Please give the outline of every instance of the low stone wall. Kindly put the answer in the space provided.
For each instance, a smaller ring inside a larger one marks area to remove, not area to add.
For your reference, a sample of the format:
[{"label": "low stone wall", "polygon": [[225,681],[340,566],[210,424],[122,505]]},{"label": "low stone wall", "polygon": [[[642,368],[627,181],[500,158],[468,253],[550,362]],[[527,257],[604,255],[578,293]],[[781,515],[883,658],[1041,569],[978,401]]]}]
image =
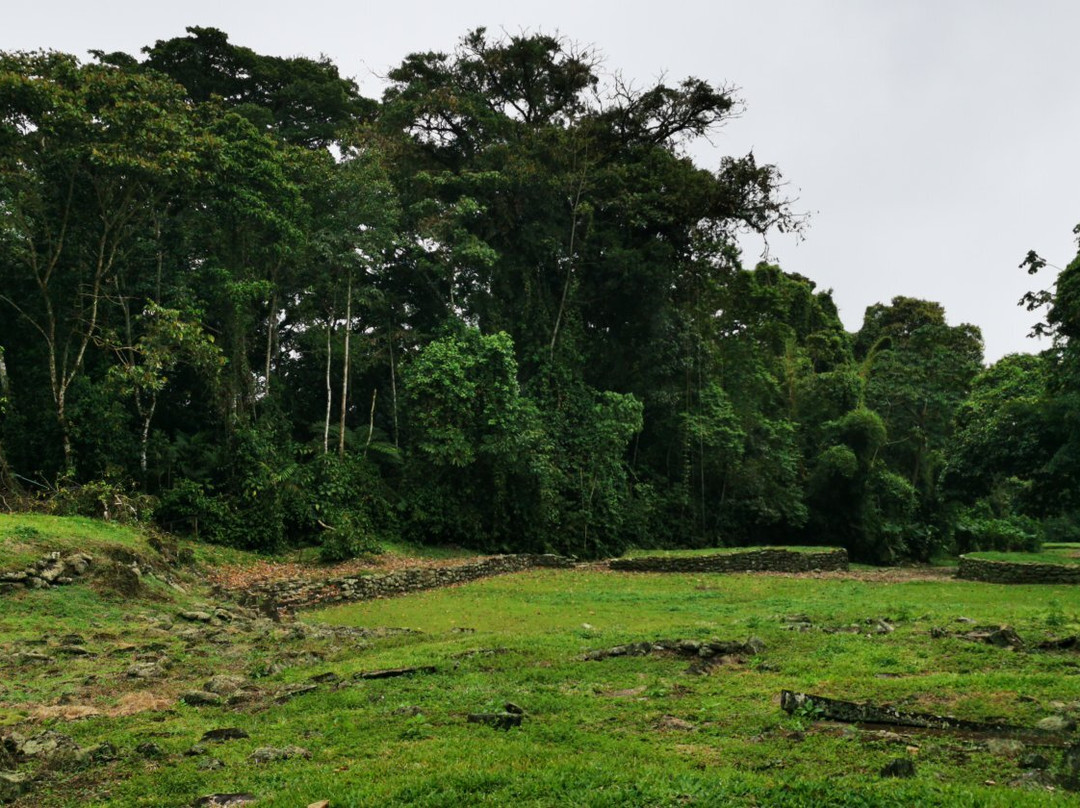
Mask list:
[{"label": "low stone wall", "polygon": [[25,569],[0,573],[0,594],[24,588],[37,589],[69,584],[86,573],[94,563],[94,557],[88,554],[76,552],[64,557],[58,552],[51,552]]},{"label": "low stone wall", "polygon": [[608,563],[612,570],[646,572],[737,572],[756,571],[779,572],[796,572],[836,570],[847,570],[849,562],[846,550],[842,548],[824,548],[819,552],[800,552],[781,549],[767,549],[698,556],[653,556],[628,559],[614,559]]},{"label": "low stone wall", "polygon": [[957,578],[976,581],[994,583],[1037,584],[1080,584],[1080,565],[998,561],[974,558],[962,555],[959,560]]},{"label": "low stone wall", "polygon": [[318,580],[288,580],[259,585],[242,594],[232,593],[244,604],[267,604],[276,609],[299,609],[350,601],[359,601],[406,594],[412,592],[464,583],[486,577],[541,567],[558,568],[572,568],[574,561],[555,555],[521,555],[498,556],[450,567],[413,568],[381,575],[346,577]]}]

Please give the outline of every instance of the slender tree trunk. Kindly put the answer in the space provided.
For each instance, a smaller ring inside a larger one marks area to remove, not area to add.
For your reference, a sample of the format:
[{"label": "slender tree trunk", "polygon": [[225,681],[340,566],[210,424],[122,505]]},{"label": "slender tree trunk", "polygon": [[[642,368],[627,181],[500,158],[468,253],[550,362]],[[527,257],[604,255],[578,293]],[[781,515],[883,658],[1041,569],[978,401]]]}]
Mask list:
[{"label": "slender tree trunk", "polygon": [[378,389],[376,386],[373,391],[373,392],[369,417],[369,431],[365,447],[365,457],[370,446],[373,438],[375,408]]},{"label": "slender tree trunk", "polygon": [[270,391],[271,362],[273,351],[275,332],[276,312],[277,304],[275,291],[271,296],[269,303],[269,308],[267,326],[267,332],[265,352],[264,375],[265,380],[264,385],[264,394],[269,397]]},{"label": "slender tree trunk", "polygon": [[392,412],[393,420],[393,439],[395,448],[399,447],[398,438],[398,404],[396,382],[396,371],[393,340],[393,321],[391,317],[391,321],[388,327],[388,339],[391,380]]},{"label": "slender tree trunk", "polygon": [[8,374],[4,357],[4,350],[0,346],[0,398],[8,398],[10,395],[10,380]]},{"label": "slender tree trunk", "polygon": [[580,176],[572,209],[572,218],[568,252],[567,269],[549,349],[549,361],[553,361],[554,352],[562,319],[564,312],[573,275],[576,234],[578,219],[578,214],[585,178],[585,171],[583,170]]},{"label": "slender tree trunk", "polygon": [[333,314],[331,313],[327,321],[326,334],[326,344],[327,354],[325,370],[326,402],[324,429],[324,438],[323,443],[324,455],[329,453],[329,435],[332,405],[331,363],[332,355],[332,349],[331,340],[332,332]]},{"label": "slender tree trunk", "polygon": [[147,464],[148,450],[148,440],[151,423],[156,407],[157,394],[156,393],[151,396],[151,400],[149,406],[144,413],[141,434],[140,457],[140,468],[144,491],[146,487],[148,462]]},{"label": "slender tree trunk", "polygon": [[343,374],[341,394],[339,432],[339,443],[338,447],[339,457],[344,458],[345,452],[345,430],[349,377],[350,342],[351,324],[351,299],[352,279],[350,273],[347,284],[347,296],[344,339]]}]

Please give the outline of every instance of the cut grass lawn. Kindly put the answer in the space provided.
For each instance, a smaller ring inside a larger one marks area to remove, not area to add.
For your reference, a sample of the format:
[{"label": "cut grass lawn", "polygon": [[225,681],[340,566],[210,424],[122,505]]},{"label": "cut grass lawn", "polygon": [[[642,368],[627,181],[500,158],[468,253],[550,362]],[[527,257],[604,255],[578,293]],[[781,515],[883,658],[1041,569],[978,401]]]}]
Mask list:
[{"label": "cut grass lawn", "polygon": [[1038,553],[1024,552],[1011,552],[983,551],[968,553],[967,557],[978,559],[1016,563],[1060,564],[1065,565],[1075,565],[1080,564],[1080,547],[1062,546],[1058,547],[1044,547],[1043,551]]},{"label": "cut grass lawn", "polygon": [[[957,580],[882,583],[820,574],[812,576],[620,573],[578,570],[537,570],[399,598],[345,605],[303,615],[301,626],[246,620],[193,630],[176,613],[216,605],[194,579],[178,581],[185,591],[154,584],[151,599],[123,601],[85,586],[22,592],[0,601],[0,724],[27,734],[52,728],[87,746],[107,740],[118,748],[116,761],[46,774],[19,806],[187,806],[202,794],[251,791],[261,806],[302,806],[326,798],[335,806],[588,805],[904,805],[980,806],[1073,805],[1077,796],[1021,781],[1020,756],[1040,750],[1057,765],[1061,749],[1018,748],[960,734],[843,726],[780,711],[778,693],[787,689],[980,720],[1031,726],[1053,712],[1080,712],[1080,656],[1073,652],[1013,652],[964,639],[962,617],[980,624],[1011,624],[1029,643],[1080,632],[1080,597],[1072,586],[997,586]],[[687,659],[665,654],[584,662],[584,652],[631,642],[667,638],[743,640],[753,634],[765,642],[761,654],[725,660],[703,675],[689,674]],[[217,673],[239,673],[270,694],[330,671],[342,679],[280,704],[269,696],[244,707],[187,707],[176,699]],[[467,722],[468,713],[499,711],[510,701],[527,711],[522,727],[503,732]],[[292,745],[309,749],[312,756],[256,765],[248,758],[257,747]],[[206,729],[240,727],[251,737],[208,746],[205,754],[188,756]],[[353,680],[362,670],[435,665],[433,674],[368,681]],[[414,631],[366,637],[321,633],[326,627],[402,627]],[[125,671],[145,659],[163,660],[165,677],[148,681],[130,679]],[[880,769],[898,756],[915,761],[914,779],[881,779]],[[62,658],[58,646],[67,633],[81,633],[92,656]],[[76,722],[61,719],[82,705],[99,712]],[[47,654],[53,662],[18,661],[28,650]],[[162,755],[149,758],[135,749],[152,741]],[[875,634],[882,617],[896,630]],[[933,638],[930,629],[944,627],[948,636]],[[212,757],[225,767],[201,769]]]}]

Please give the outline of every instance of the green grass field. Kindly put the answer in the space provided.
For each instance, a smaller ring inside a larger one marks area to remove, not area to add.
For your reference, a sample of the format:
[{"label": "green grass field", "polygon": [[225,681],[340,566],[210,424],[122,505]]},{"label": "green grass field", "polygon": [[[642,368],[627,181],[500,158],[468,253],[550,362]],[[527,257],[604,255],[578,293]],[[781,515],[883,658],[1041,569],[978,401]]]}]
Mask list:
[{"label": "green grass field", "polygon": [[1058,545],[1056,546],[1044,546],[1043,550],[1037,553],[1023,552],[1008,552],[982,551],[966,554],[973,558],[1016,563],[1060,564],[1071,565],[1080,564],[1080,548],[1069,545]]},{"label": "green grass field", "polygon": [[[1031,726],[1051,714],[1080,715],[1080,653],[1034,649],[1038,641],[1080,633],[1080,592],[1067,586],[998,586],[943,578],[883,581],[851,575],[668,575],[576,570],[538,570],[441,590],[305,613],[300,624],[275,624],[240,613],[220,625],[189,623],[178,612],[221,606],[193,576],[147,581],[142,597],[125,599],[86,584],[0,596],[0,732],[60,731],[85,748],[107,741],[115,747],[111,760],[51,767],[21,764],[40,776],[33,791],[15,806],[186,806],[214,792],[251,792],[260,806],[304,806],[325,798],[336,806],[586,805],[973,806],[1075,805],[1077,797],[1023,775],[1019,760],[1033,751],[1046,755],[1056,775],[1062,750],[955,733],[844,725],[780,711],[779,692],[788,689],[961,717]],[[692,673],[689,659],[668,654],[583,661],[585,651],[662,638],[744,640],[751,635],[765,642],[761,653],[728,658],[703,673]],[[178,699],[216,674],[235,674],[249,681],[253,698],[235,706],[189,707]],[[968,622],[1011,625],[1028,642],[1028,650],[1012,651],[965,639]],[[467,721],[468,713],[499,711],[510,701],[526,711],[522,726],[503,732]],[[435,673],[378,680],[355,680],[360,671],[431,665]],[[312,756],[262,763],[249,759],[256,748],[300,746]],[[207,729],[242,728],[250,737],[192,750]],[[913,760],[917,772],[911,779],[883,779],[880,769],[896,757]],[[312,685],[311,677],[331,673],[340,678],[288,699],[289,688]],[[159,675],[136,679],[130,672],[143,663],[157,666]],[[64,655],[76,633],[88,655]],[[877,634],[881,618],[896,630]],[[360,633],[348,629],[410,629]]]}]

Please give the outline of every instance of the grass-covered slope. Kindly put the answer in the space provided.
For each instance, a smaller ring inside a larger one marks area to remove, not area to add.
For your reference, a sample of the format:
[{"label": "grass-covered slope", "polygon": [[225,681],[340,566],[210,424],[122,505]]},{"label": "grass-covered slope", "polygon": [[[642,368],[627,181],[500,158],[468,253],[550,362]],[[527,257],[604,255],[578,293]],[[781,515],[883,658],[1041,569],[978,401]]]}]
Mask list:
[{"label": "grass-covered slope", "polygon": [[[1076,796],[1046,788],[1061,771],[1061,735],[1044,746],[965,733],[928,733],[896,727],[857,727],[820,721],[812,711],[790,716],[778,707],[782,688],[1029,727],[1054,714],[1068,721],[1080,714],[1080,658],[1074,650],[1038,650],[1037,642],[1080,632],[1080,600],[1070,587],[1002,587],[954,580],[939,574],[836,573],[812,576],[625,574],[596,570],[539,570],[442,590],[306,613],[300,622],[278,624],[212,595],[192,571],[163,569],[145,574],[138,598],[120,597],[98,582],[16,593],[0,599],[0,734],[58,732],[93,754],[16,762],[38,780],[16,806],[186,806],[211,793],[250,793],[256,806],[304,806],[325,799],[335,806],[588,805],[1070,805]],[[726,656],[706,665],[669,652],[586,661],[585,653],[645,639],[742,640],[759,637],[764,650]],[[503,731],[468,722],[469,713],[502,711],[509,701],[526,711],[521,727]],[[1010,624],[1027,643],[1020,651],[986,644],[971,629],[980,624]],[[365,671],[431,665],[435,672],[383,679],[356,678]],[[879,771],[897,757],[915,762],[913,779],[882,779]],[[180,697],[212,684],[221,703],[190,707]],[[241,729],[248,736],[222,742],[202,741],[205,732],[223,728]],[[1022,770],[1027,755],[1044,755],[1051,771]],[[263,762],[269,748],[292,756]],[[134,531],[125,540],[145,546]]]}]

